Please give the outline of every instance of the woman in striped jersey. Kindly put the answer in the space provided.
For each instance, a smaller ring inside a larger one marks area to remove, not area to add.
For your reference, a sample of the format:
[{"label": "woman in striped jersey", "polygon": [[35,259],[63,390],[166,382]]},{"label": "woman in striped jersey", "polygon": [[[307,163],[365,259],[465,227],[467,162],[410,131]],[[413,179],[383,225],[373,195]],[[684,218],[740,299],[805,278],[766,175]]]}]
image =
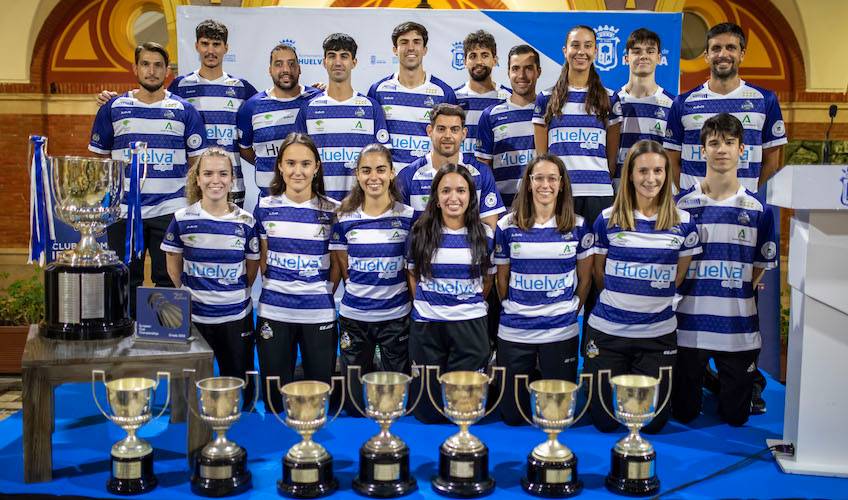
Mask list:
[{"label": "woman in striped jersey", "polygon": [[[502,415],[506,424],[517,425],[524,423],[516,406],[514,395],[514,377],[518,374],[531,375],[539,365],[542,378],[576,380],[579,348],[577,316],[591,285],[592,259],[594,236],[585,219],[574,213],[570,183],[563,163],[557,156],[545,154],[531,161],[523,174],[511,213],[499,221],[496,230],[495,262],[497,266],[497,287],[503,306],[498,333],[497,359],[499,365],[506,367],[505,396],[500,405]],[[518,392],[525,415],[530,415],[528,392],[520,386]]]},{"label": "woman in striped jersey", "polygon": [[[284,384],[293,379],[297,349],[299,345],[305,379],[329,382],[334,369],[337,340],[336,312],[333,294],[339,281],[339,273],[330,256],[329,245],[337,203],[325,196],[320,157],[314,142],[305,134],[291,132],[281,144],[269,196],[260,199],[254,213],[260,238],[260,244],[263,285],[258,308],[257,339],[260,367],[263,379],[276,374]],[[275,409],[281,411],[279,392],[273,391],[270,396]]]},{"label": "woman in striped jersey", "polygon": [[[160,247],[166,254],[167,273],[176,287],[187,289],[191,292],[192,322],[213,350],[221,375],[245,378],[245,372],[254,367],[254,328],[250,288],[255,280],[259,264],[259,244],[255,221],[252,215],[229,201],[234,181],[234,169],[228,153],[221,148],[213,147],[203,152],[195,166],[189,170],[185,192],[190,205],[176,212]],[[244,400],[248,405],[255,388],[249,379]]]},{"label": "woman in striped jersey", "polygon": [[[344,375],[348,366],[359,366],[364,374],[374,370],[375,347],[379,345],[382,369],[399,372],[409,372],[408,353],[410,299],[406,280],[405,257],[406,242],[412,222],[413,208],[401,203],[395,179],[390,149],[376,143],[363,148],[358,158],[355,174],[356,182],[340,206],[330,246],[346,285],[339,312],[341,364]],[[349,394],[361,403],[362,393],[359,382],[352,378],[347,382],[351,385]]]},{"label": "woman in striped jersey", "polygon": [[[490,291],[495,270],[490,258],[493,247],[493,234],[491,228],[481,222],[474,181],[467,167],[450,163],[443,166],[434,176],[430,198],[423,213],[413,226],[408,250],[409,287],[413,294],[412,320],[409,347],[410,362],[415,365],[438,365],[443,373],[458,370],[484,370],[490,355],[487,328],[487,304],[484,298]],[[423,422],[431,423],[441,420],[428,398],[422,398],[415,410],[416,417]],[[430,382],[436,401],[440,399],[437,382],[434,377]],[[415,377],[412,387],[412,394],[416,394],[422,377]]]},{"label": "woman in striped jersey", "polygon": [[[677,322],[673,307],[676,288],[684,279],[692,256],[701,252],[697,228],[687,212],[677,208],[673,199],[668,157],[661,144],[643,139],[630,148],[623,165],[621,186],[613,206],[603,211],[594,223],[595,241],[594,276],[596,285],[601,291],[598,302],[587,322],[588,339],[585,349],[584,371],[593,374],[600,390],[593,393],[591,414],[594,425],[603,432],[614,431],[619,425],[604,410],[598,398],[603,396],[608,408],[612,408],[610,386],[607,380],[597,381],[599,370],[610,370],[612,376],[623,374],[636,374],[659,377],[661,367],[673,367],[677,351]],[[657,432],[664,426],[671,412],[668,404],[645,428],[646,432]],[[669,372],[663,374],[659,397],[664,400],[669,389]]]}]

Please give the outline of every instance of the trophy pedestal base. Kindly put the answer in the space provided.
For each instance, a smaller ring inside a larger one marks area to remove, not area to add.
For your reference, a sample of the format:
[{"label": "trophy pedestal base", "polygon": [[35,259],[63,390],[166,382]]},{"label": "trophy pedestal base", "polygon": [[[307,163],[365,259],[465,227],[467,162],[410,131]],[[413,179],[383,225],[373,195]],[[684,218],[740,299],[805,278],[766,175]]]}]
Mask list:
[{"label": "trophy pedestal base", "polygon": [[247,452],[241,447],[239,454],[230,458],[220,458],[214,459],[198,454],[195,460],[195,466],[191,481],[191,489],[195,494],[208,497],[220,497],[239,494],[251,488],[252,478],[250,471],[246,468],[247,458]]},{"label": "trophy pedestal base", "polygon": [[417,489],[417,481],[410,476],[409,465],[409,448],[405,446],[396,452],[378,453],[366,450],[363,446],[360,450],[359,474],[353,481],[352,486],[355,491],[365,496],[381,498],[391,498],[405,495]]},{"label": "trophy pedestal base", "polygon": [[286,456],[283,460],[283,479],[277,482],[278,493],[293,498],[314,498],[327,495],[338,489],[339,483],[333,473],[333,457],[329,456],[316,462],[300,463],[292,461]]},{"label": "trophy pedestal base", "polygon": [[482,450],[474,452],[458,452],[446,450],[443,445],[440,449],[439,464],[439,475],[431,480],[432,487],[435,492],[444,496],[462,498],[468,498],[484,496],[490,494],[494,490],[495,482],[489,475],[488,464],[488,450],[485,446]]},{"label": "trophy pedestal base", "polygon": [[611,471],[604,481],[608,490],[618,494],[630,496],[647,496],[659,492],[660,482],[655,473],[655,465],[656,453],[652,452],[645,456],[627,456],[612,450]]},{"label": "trophy pedestal base", "polygon": [[568,497],[573,496],[581,492],[583,487],[582,481],[578,479],[577,470],[577,458],[573,454],[569,460],[560,462],[544,461],[534,457],[531,452],[527,460],[527,475],[522,480],[522,487],[526,492],[536,496],[545,497]]},{"label": "trophy pedestal base", "polygon": [[108,491],[113,494],[122,495],[134,495],[148,492],[156,487],[158,483],[157,479],[153,471],[153,454],[152,452],[142,457],[129,459],[113,456],[111,456],[111,476],[106,485]]},{"label": "trophy pedestal base", "polygon": [[93,267],[78,267],[53,261],[44,270],[45,290],[45,320],[40,326],[40,334],[47,338],[62,340],[100,340],[125,337],[133,334],[134,324],[128,315],[129,293],[129,272],[126,266],[122,263]]}]

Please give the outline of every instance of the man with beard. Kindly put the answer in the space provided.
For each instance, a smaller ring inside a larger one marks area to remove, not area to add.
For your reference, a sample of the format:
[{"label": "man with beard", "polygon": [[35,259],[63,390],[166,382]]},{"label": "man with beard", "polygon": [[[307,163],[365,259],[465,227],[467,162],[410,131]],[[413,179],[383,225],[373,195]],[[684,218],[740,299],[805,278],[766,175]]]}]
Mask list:
[{"label": "man with beard", "polygon": [[302,105],[321,91],[312,87],[305,87],[299,84],[300,70],[296,49],[289,44],[277,44],[270,53],[269,73],[274,83],[273,87],[258,93],[246,101],[238,112],[237,121],[240,151],[242,158],[255,165],[255,177],[260,196],[267,196],[269,187],[273,178],[279,146],[287,135],[296,130],[296,121]]},{"label": "man with beard", "polygon": [[[168,70],[169,57],[166,50],[158,43],[146,42],[136,48],[133,69],[140,88],[112,98],[98,110],[92,130],[89,150],[101,156],[126,161],[131,159],[130,143],[142,140],[148,144],[146,154],[138,159],[141,164],[147,164],[146,179],[141,188],[141,206],[145,249],[150,255],[152,267],[152,280],[157,287],[174,287],[166,270],[165,253],[159,248],[175,211],[186,206],[185,187],[190,158],[198,157],[205,149],[205,129],[200,115],[190,103],[166,91],[163,86]],[[121,204],[121,219],[107,228],[108,245],[123,259],[125,251],[127,205]],[[130,314],[135,317],[136,288],[144,282],[144,258],[133,257],[130,264]]]},{"label": "man with beard", "polygon": [[686,189],[703,180],[706,173],[706,162],[701,153],[699,134],[705,120],[721,112],[727,112],[738,118],[743,123],[745,151],[738,165],[738,176],[742,186],[754,192],[778,170],[781,162],[783,145],[787,143],[785,127],[777,97],[770,91],[746,82],[739,77],[739,67],[745,57],[746,39],[741,27],[731,23],[721,23],[711,28],[707,34],[707,47],[703,56],[710,67],[710,78],[706,83],[678,96],[673,103],[669,116],[664,146],[668,151],[676,182],[682,189]]},{"label": "man with beard", "polygon": [[535,151],[532,118],[536,96],[536,83],[541,73],[539,53],[529,45],[524,44],[511,48],[508,57],[508,73],[513,92],[505,102],[489,106],[481,114],[477,131],[476,156],[479,161],[492,167],[498,190],[506,206],[510,207],[518,189],[518,185],[526,165],[535,157]]},{"label": "man with beard", "polygon": [[[186,75],[177,77],[168,87],[168,91],[181,97],[193,105],[199,112],[204,121],[207,141],[211,144],[217,144],[229,153],[234,169],[234,179],[232,191],[232,201],[242,207],[244,202],[245,188],[238,150],[236,120],[237,112],[244,101],[256,94],[256,90],[248,81],[224,73],[223,66],[224,55],[228,52],[228,29],[224,24],[208,18],[196,26],[196,40],[195,47],[200,59],[200,68]],[[98,97],[98,103],[102,104],[117,94],[109,91],[103,91]]]},{"label": "man with beard", "polygon": [[466,139],[462,145],[463,160],[467,162],[474,160],[477,134],[477,127],[482,111],[492,105],[503,103],[509,96],[512,90],[496,83],[492,79],[492,70],[498,63],[496,42],[493,35],[483,30],[478,30],[467,35],[463,42],[464,63],[470,78],[466,83],[454,89],[458,105],[462,107],[466,113],[466,125],[468,132]]},{"label": "man with beard", "polygon": [[430,149],[430,141],[427,134],[427,128],[432,110],[437,105],[443,103],[456,104],[456,97],[453,89],[440,79],[426,72],[423,67],[423,59],[427,52],[428,32],[423,25],[413,22],[405,22],[394,28],[392,34],[393,52],[398,59],[398,72],[388,76],[373,84],[367,95],[378,102],[383,108],[391,140],[391,147],[394,167],[397,173],[409,164],[425,155]]}]

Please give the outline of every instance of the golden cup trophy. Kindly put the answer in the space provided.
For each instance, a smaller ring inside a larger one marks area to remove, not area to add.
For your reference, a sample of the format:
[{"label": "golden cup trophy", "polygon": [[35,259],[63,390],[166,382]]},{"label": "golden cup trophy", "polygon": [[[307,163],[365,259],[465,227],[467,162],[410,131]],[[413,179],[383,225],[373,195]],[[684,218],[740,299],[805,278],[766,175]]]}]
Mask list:
[{"label": "golden cup trophy", "polygon": [[[121,378],[106,382],[104,370],[92,370],[92,393],[97,407],[104,416],[127,432],[127,437],[113,445],[111,449],[111,475],[106,487],[110,493],[126,495],[144,493],[156,487],[157,481],[153,468],[153,450],[150,444],[136,435],[137,430],[151,419],[151,408],[155,391],[161,379],[167,380],[170,387],[170,372],[157,372],[157,380],[137,377]],[[106,412],[100,404],[96,392],[96,384],[98,377],[106,387],[108,405],[112,414]],[[159,418],[167,408],[170,396],[169,391],[164,406],[155,418]]]},{"label": "golden cup trophy", "polygon": [[[242,409],[242,394],[247,381],[237,377],[220,376],[201,379],[195,383],[199,408],[199,412],[194,409],[192,405],[186,405],[196,417],[206,422],[216,433],[215,439],[204,446],[194,458],[194,466],[191,482],[192,491],[201,496],[218,497],[242,493],[251,487],[252,477],[247,467],[247,450],[226,438],[226,431],[240,418]],[[258,387],[258,372],[250,371],[246,375],[253,376]],[[257,389],[251,408],[255,407],[259,393]],[[195,372],[186,368],[183,372]]]},{"label": "golden cup trophy", "polygon": [[[439,474],[430,481],[436,493],[446,496],[467,498],[488,495],[494,490],[495,480],[489,475],[488,458],[488,448],[475,436],[469,432],[469,427],[495,409],[503,396],[503,384],[498,398],[494,405],[486,412],[486,402],[489,385],[495,377],[475,371],[454,371],[438,376],[444,403],[443,411],[436,402],[429,385],[430,371],[439,372],[439,366],[426,366],[426,372],[428,383],[427,391],[433,405],[441,414],[459,426],[459,432],[446,439],[441,445],[439,451]],[[492,371],[501,373],[501,380],[505,375],[505,367],[495,367]]]},{"label": "golden cup trophy", "polygon": [[[577,474],[577,458],[569,448],[558,441],[558,435],[568,427],[581,418],[589,406],[592,394],[592,374],[582,374],[578,385],[566,380],[550,379],[536,380],[528,385],[528,375],[516,375],[515,380],[515,398],[518,410],[524,419],[547,434],[548,439],[534,448],[527,458],[527,474],[522,480],[522,486],[525,491],[533,495],[545,497],[567,497],[576,495],[581,491],[583,485]],[[527,417],[521,405],[519,397],[519,380],[523,380],[524,386],[530,391],[530,403],[532,411],[532,420]],[[575,418],[577,396],[585,378],[588,389],[588,398],[579,415]]]},{"label": "golden cup trophy", "polygon": [[[655,494],[659,490],[660,482],[656,474],[656,453],[650,443],[640,435],[639,430],[661,412],[668,402],[671,391],[671,367],[661,367],[659,378],[642,375],[619,375],[609,379],[612,391],[612,402],[615,412],[610,412],[600,391],[603,374],[610,376],[610,370],[603,370],[598,373],[598,385],[600,400],[606,413],[629,429],[629,434],[617,442],[611,451],[611,470],[605,481],[607,488],[615,493],[633,496],[643,496]],[[657,408],[659,388],[663,378],[663,371],[667,371],[669,386],[663,403]]]},{"label": "golden cup trophy", "polygon": [[[266,378],[266,393],[271,394],[271,381],[275,380],[277,392],[281,393],[285,412],[285,420],[281,419],[269,397],[269,407],[278,420],[294,430],[301,435],[302,440],[290,448],[283,459],[283,477],[277,484],[279,493],[296,498],[313,498],[330,494],[338,488],[339,483],[333,472],[333,458],[323,446],[313,441],[312,436],[326,423],[330,396],[333,391],[331,385],[318,381],[299,381],[286,384],[280,388],[280,378],[275,376]],[[333,383],[338,382],[342,394],[339,409],[330,421],[336,418],[344,405],[345,394],[343,376],[332,377]]]},{"label": "golden cup trophy", "polygon": [[[360,376],[361,368],[357,366],[348,366],[348,391],[352,390],[351,378],[356,376],[362,385],[365,410],[360,408],[351,393],[351,400],[358,411],[363,415],[375,421],[380,427],[380,432],[368,440],[360,449],[359,473],[353,481],[353,489],[363,495],[371,497],[389,498],[405,495],[417,489],[417,481],[410,475],[409,460],[409,449],[407,444],[388,430],[393,421],[412,412],[417,405],[423,390],[423,383],[416,399],[410,409],[406,408],[408,389],[411,377],[404,373],[379,371]],[[357,375],[353,374],[354,370],[358,371]]]}]

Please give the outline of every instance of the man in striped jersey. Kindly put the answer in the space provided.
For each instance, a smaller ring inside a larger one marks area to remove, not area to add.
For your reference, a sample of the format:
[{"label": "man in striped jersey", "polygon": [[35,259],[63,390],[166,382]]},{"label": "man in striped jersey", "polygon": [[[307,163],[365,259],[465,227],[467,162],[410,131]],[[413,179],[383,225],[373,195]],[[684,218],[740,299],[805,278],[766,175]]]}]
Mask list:
[{"label": "man in striped jersey", "polygon": [[520,179],[526,166],[535,156],[535,150],[532,119],[536,94],[536,83],[541,73],[539,53],[529,45],[517,45],[510,50],[508,58],[508,70],[513,92],[504,103],[496,104],[485,109],[481,115],[477,133],[477,144],[475,154],[478,160],[492,168],[498,190],[506,207],[510,207],[517,192]]},{"label": "man in striped jersey", "polygon": [[620,182],[620,172],[628,150],[639,140],[650,139],[661,143],[665,137],[666,123],[674,96],[656,83],[656,68],[661,59],[661,47],[659,35],[645,28],[639,28],[631,33],[627,39],[625,61],[629,66],[629,80],[617,93],[622,112],[620,143],[613,181],[616,191]]},{"label": "man in striped jersey", "polygon": [[[224,57],[228,51],[228,29],[223,23],[208,18],[196,26],[196,42],[195,47],[201,63],[199,69],[174,79],[168,88],[170,92],[188,101],[199,111],[205,125],[207,141],[211,144],[216,144],[225,149],[230,155],[235,173],[232,195],[232,200],[241,207],[244,201],[245,188],[238,150],[236,120],[237,112],[244,101],[256,94],[256,89],[247,81],[224,73],[223,66]],[[98,97],[98,101],[101,105],[117,94],[109,91],[103,91]]]},{"label": "man in striped jersey", "polygon": [[411,163],[427,154],[430,149],[430,139],[427,132],[431,111],[439,103],[456,104],[456,97],[452,88],[440,79],[426,72],[423,67],[423,59],[427,52],[428,32],[423,25],[413,22],[406,22],[395,27],[392,33],[393,52],[398,58],[398,72],[382,79],[371,86],[368,95],[382,106],[390,135],[394,167],[397,173]]},{"label": "man in striped jersey", "polygon": [[255,177],[260,196],[267,196],[270,184],[274,176],[275,164],[280,144],[289,133],[294,132],[296,119],[303,104],[321,91],[312,87],[306,87],[299,84],[300,68],[295,47],[288,44],[282,43],[275,46],[270,53],[269,71],[274,87],[258,93],[246,101],[238,112],[237,119],[240,152],[242,158],[255,166]]},{"label": "man in striped jersey", "polygon": [[389,137],[382,108],[375,100],[354,91],[351,81],[351,73],[356,64],[357,44],[353,38],[344,33],[333,33],[323,41],[324,59],[323,63],[328,75],[328,84],[325,92],[308,101],[299,114],[296,123],[296,131],[309,134],[320,151],[326,195],[340,202],[348,194],[355,180],[355,170],[361,149],[368,144],[377,143],[388,145]]},{"label": "man in striped jersey", "polygon": [[454,89],[458,104],[466,113],[466,126],[468,130],[467,136],[461,147],[464,162],[469,162],[475,158],[477,127],[482,111],[490,106],[505,102],[511,93],[510,89],[493,81],[491,74],[493,69],[498,63],[496,42],[493,35],[483,30],[478,30],[467,35],[463,42],[464,63],[470,78],[466,83]]},{"label": "man in striped jersey", "polygon": [[686,280],[680,289],[682,299],[677,308],[679,349],[674,374],[672,409],[675,418],[685,423],[697,417],[702,407],[702,391],[705,369],[711,357],[715,362],[719,378],[718,408],[719,416],[731,425],[741,426],[748,420],[761,343],[754,290],[764,271],[776,267],[777,251],[772,212],[742,185],[737,175],[738,164],[745,153],[743,125],[739,119],[729,113],[722,113],[707,119],[700,133],[701,152],[707,163],[706,178],[679,194],[678,207],[689,212],[696,223],[704,252],[690,264]]},{"label": "man in striped jersey", "polygon": [[[130,143],[140,141],[147,143],[148,148],[139,163],[148,165],[146,178],[141,189],[141,210],[144,221],[144,245],[151,258],[153,283],[157,286],[173,287],[171,280],[167,273],[165,256],[160,247],[165,233],[175,211],[186,206],[185,187],[190,157],[198,157],[204,150],[206,133],[200,115],[191,104],[165,90],[163,85],[168,72],[168,52],[158,43],[146,42],[136,48],[133,70],[141,87],[111,99],[99,109],[94,122],[89,149],[100,156],[129,161],[131,157]],[[108,245],[123,258],[125,251],[127,204],[121,203],[121,219],[107,228]],[[136,289],[144,282],[144,258],[132,258],[130,265],[130,313],[134,318]],[[127,178],[125,187],[130,186]]]},{"label": "man in striped jersey", "polygon": [[711,28],[707,34],[707,46],[704,56],[710,67],[710,78],[706,83],[678,96],[675,100],[669,115],[664,146],[667,150],[681,188],[686,189],[703,180],[706,172],[706,163],[699,140],[700,130],[706,119],[718,113],[731,113],[741,121],[745,130],[743,141],[746,148],[738,166],[738,176],[742,186],[754,192],[778,170],[781,162],[783,145],[787,143],[786,132],[778,100],[774,93],[746,82],[739,77],[739,67],[745,57],[746,39],[741,27],[731,23],[721,23]]}]

